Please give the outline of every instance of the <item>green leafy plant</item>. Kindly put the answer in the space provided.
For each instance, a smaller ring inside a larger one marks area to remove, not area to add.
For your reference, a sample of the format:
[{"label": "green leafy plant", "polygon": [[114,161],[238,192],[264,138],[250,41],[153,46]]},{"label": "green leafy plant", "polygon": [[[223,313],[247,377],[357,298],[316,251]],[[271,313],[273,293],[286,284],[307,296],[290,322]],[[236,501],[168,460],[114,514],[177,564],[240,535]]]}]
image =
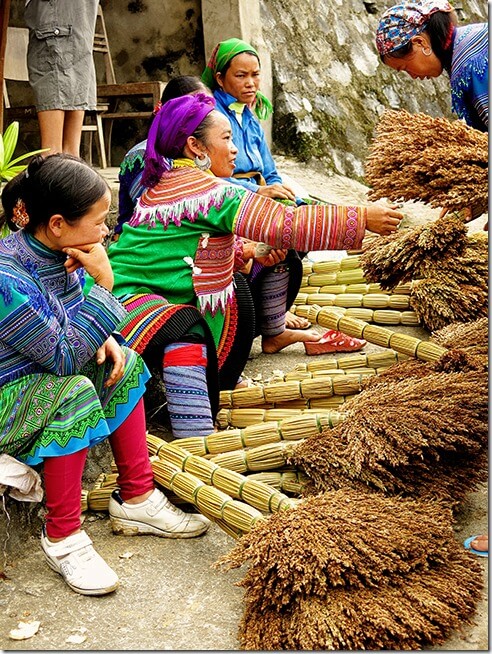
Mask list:
[{"label": "green leafy plant", "polygon": [[12,160],[18,140],[19,130],[19,123],[14,120],[6,129],[3,135],[0,135],[0,182],[6,182],[10,180],[26,168],[27,163],[21,164],[21,162],[35,155],[47,151],[43,149],[36,150],[22,155]]}]

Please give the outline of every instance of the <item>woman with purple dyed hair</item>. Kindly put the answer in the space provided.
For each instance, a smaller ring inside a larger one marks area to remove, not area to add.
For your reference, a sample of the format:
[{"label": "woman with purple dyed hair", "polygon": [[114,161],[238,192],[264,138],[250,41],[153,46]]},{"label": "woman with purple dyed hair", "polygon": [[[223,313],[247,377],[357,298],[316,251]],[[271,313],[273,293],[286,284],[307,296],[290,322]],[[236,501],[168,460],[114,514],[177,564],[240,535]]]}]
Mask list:
[{"label": "woman with purple dyed hair", "polygon": [[[367,207],[348,207],[321,205],[287,206],[225,181],[233,172],[237,150],[232,141],[230,123],[215,107],[214,99],[201,93],[169,100],[154,118],[148,137],[142,181],[146,188],[138,200],[133,216],[125,225],[118,241],[110,244],[109,255],[115,277],[115,292],[132,311],[131,326],[121,329],[125,337],[143,342],[164,329],[166,321],[149,320],[134,301],[135,294],[149,294],[162,300],[162,310],[171,314],[175,306],[187,306],[200,313],[212,334],[218,359],[221,388],[234,388],[246,362],[255,333],[255,315],[252,306],[248,316],[240,313],[242,287],[240,276],[233,274],[243,254],[235,247],[236,235],[271,246],[270,257],[290,248],[307,250],[359,248],[366,229],[386,235],[396,230],[402,214],[385,206],[374,204]],[[188,343],[174,339],[174,345],[156,363],[161,365],[173,433],[176,437],[186,427],[187,435],[208,435],[200,427],[198,416],[205,427],[205,403],[199,404],[206,396],[207,385],[204,373],[204,357]],[[262,320],[262,345],[265,352],[276,352],[294,341],[318,341],[321,335],[314,330],[298,331],[285,329],[285,306],[277,306],[285,291],[289,276],[278,275],[278,287]]]}]

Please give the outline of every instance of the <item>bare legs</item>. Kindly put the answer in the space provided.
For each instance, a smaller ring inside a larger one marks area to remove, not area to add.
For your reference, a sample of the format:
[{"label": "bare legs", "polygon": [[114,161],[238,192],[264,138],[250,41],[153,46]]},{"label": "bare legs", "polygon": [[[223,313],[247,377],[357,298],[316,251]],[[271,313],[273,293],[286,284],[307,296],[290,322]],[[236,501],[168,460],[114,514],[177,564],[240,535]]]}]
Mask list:
[{"label": "bare legs", "polygon": [[263,353],[276,353],[280,351],[284,348],[295,343],[304,342],[316,342],[320,340],[322,336],[322,334],[313,329],[303,331],[286,329],[282,332],[274,336],[262,336],[262,349]]},{"label": "bare legs", "polygon": [[85,112],[81,110],[67,111],[61,110],[38,111],[38,119],[41,137],[41,148],[50,148],[48,154],[63,152],[76,156],[80,156],[80,148],[82,128]]}]

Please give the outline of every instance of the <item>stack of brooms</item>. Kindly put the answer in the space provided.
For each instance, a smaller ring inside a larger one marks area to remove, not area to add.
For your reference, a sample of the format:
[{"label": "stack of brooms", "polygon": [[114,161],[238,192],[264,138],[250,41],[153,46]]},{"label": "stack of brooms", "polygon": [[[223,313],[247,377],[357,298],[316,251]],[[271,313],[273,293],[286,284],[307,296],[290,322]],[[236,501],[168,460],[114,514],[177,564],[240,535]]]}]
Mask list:
[{"label": "stack of brooms", "polygon": [[[245,588],[245,609],[239,635],[242,648],[258,650],[300,649],[417,649],[443,642],[452,630],[471,620],[482,588],[481,566],[454,537],[452,516],[467,494],[486,478],[488,420],[488,343],[487,320],[461,310],[461,322],[448,315],[446,326],[426,342],[311,303],[298,312],[321,326],[342,331],[389,350],[372,355],[350,355],[336,360],[311,362],[264,385],[222,393],[222,425],[228,428],[205,437],[184,439],[168,443],[149,434],[148,443],[155,477],[173,499],[192,504],[238,541],[234,549],[216,565],[228,568],[250,563],[242,584]],[[470,244],[459,216],[451,215],[443,223],[388,239],[394,263],[400,257],[399,279],[393,285],[392,266],[384,267],[384,257],[374,258],[380,291],[390,279],[393,289],[417,278],[425,280],[431,267],[420,260],[439,256],[458,277],[466,267],[460,262]],[[101,510],[117,480],[114,474],[100,480],[99,488],[86,494],[84,502]],[[313,401],[343,398],[341,403],[313,408]],[[365,277],[370,268],[368,251],[363,256]]]},{"label": "stack of brooms", "polygon": [[[342,412],[299,413],[287,418],[214,433],[207,437],[167,442],[149,435],[149,451],[156,480],[184,502],[191,503],[239,542],[220,563],[226,568],[251,563],[244,579],[246,606],[240,629],[241,646],[246,649],[415,649],[443,641],[451,631],[471,619],[482,586],[480,566],[453,537],[452,510],[485,476],[487,437],[487,385],[485,379],[487,340],[487,320],[447,328],[427,342],[356,320],[341,317],[345,331],[364,330],[371,342],[386,343],[403,356],[397,364],[361,378],[360,391],[344,404]],[[235,398],[255,389],[242,389],[225,394],[225,401],[234,404]],[[463,329],[468,335],[465,349],[453,346],[463,341]],[[356,366],[368,357],[352,354]]]},{"label": "stack of brooms", "polygon": [[439,207],[449,212],[434,222],[411,229],[403,229],[389,237],[369,239],[362,256],[352,256],[342,260],[316,262],[305,277],[293,311],[302,315],[308,305],[329,306],[334,313],[354,316],[369,322],[385,324],[421,324],[431,332],[454,322],[470,321],[487,315],[488,287],[488,240],[485,232],[469,234],[464,221],[464,212],[471,209],[473,219],[488,210],[488,138],[486,134],[467,126],[463,122],[431,117],[424,114],[412,115],[405,111],[387,111],[378,125],[375,139],[366,163],[366,178],[371,187],[368,196],[374,200],[384,198],[390,201],[422,201],[435,208]]}]

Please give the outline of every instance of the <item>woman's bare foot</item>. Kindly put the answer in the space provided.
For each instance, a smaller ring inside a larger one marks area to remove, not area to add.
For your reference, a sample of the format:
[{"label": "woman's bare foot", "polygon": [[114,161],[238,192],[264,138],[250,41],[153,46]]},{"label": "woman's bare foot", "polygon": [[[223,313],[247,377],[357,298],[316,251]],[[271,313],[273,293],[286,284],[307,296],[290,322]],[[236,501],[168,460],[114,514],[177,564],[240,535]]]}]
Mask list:
[{"label": "woman's bare foot", "polygon": [[266,337],[262,337],[262,349],[263,353],[276,353],[288,346],[300,342],[316,342],[321,339],[322,334],[314,330],[296,331],[298,330],[285,329],[283,332],[275,336]]},{"label": "woman's bare foot", "polygon": [[479,535],[472,541],[471,541],[470,545],[474,550],[483,552],[487,552],[488,550],[488,535]]},{"label": "woman's bare foot", "polygon": [[286,329],[302,329],[300,330],[308,329],[312,324],[305,318],[296,315],[289,311],[287,311],[285,315],[285,325]]}]

